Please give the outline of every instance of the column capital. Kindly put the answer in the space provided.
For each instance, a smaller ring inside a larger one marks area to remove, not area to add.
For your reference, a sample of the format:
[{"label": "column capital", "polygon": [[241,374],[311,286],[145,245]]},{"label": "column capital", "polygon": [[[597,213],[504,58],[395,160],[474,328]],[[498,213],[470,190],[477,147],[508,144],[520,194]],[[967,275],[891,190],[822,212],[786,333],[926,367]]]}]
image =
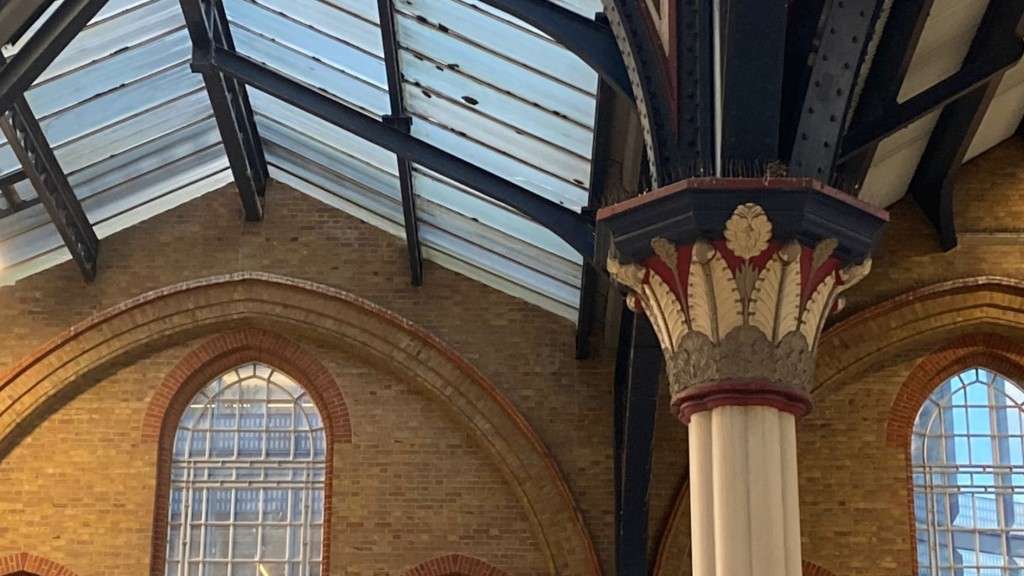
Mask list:
[{"label": "column capital", "polygon": [[866,275],[871,267],[870,252],[887,215],[813,181],[792,179],[742,179],[698,180],[675,185],[673,190],[655,192],[602,211],[598,218],[612,238],[607,267],[610,276],[628,290],[627,302],[632,309],[648,314],[665,354],[674,410],[686,422],[692,413],[724,405],[769,405],[801,416],[811,408],[808,391],[813,378],[816,345],[827,316],[838,304],[839,295]]}]

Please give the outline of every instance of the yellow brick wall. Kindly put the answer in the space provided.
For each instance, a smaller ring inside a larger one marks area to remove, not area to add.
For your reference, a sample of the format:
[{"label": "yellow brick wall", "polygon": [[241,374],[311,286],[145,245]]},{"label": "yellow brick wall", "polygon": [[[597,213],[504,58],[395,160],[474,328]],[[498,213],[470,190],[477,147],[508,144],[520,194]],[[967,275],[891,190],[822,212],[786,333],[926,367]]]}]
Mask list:
[{"label": "yellow brick wall", "polygon": [[[548,445],[574,496],[606,572],[613,573],[611,357],[606,350],[590,361],[573,360],[573,324],[428,262],[424,287],[410,287],[403,242],[276,183],[269,192],[267,220],[256,224],[242,223],[235,191],[227,187],[105,240],[98,281],[82,287],[76,267],[67,263],[0,290],[0,370],[10,366],[68,326],[140,293],[188,280],[233,271],[263,271],[319,282],[366,298],[413,321],[446,341],[506,394]],[[332,556],[352,574],[391,574],[434,557],[454,553],[477,555],[513,575],[544,572],[534,533],[518,499],[490,457],[443,405],[357,358],[329,348],[317,353],[342,385],[352,414],[354,441],[336,454],[336,515]],[[139,574],[145,572],[151,535],[155,457],[140,446],[136,431],[150,394],[163,374],[196,343],[184,342],[128,359],[54,403],[45,414],[25,423],[16,444],[0,448],[0,556],[23,550],[52,557],[81,574]],[[800,424],[802,514],[805,558],[838,575],[906,574],[912,570],[912,541],[907,522],[905,457],[885,442],[889,409],[908,373],[938,343],[887,358],[816,395],[816,410]],[[963,234],[960,248],[943,254],[917,206],[905,201],[893,207],[893,221],[876,256],[873,275],[850,292],[844,319],[906,292],[950,280],[987,275],[1024,279],[1023,239],[1015,234],[1024,228],[1024,143],[1009,142],[967,165],[957,185],[957,224]],[[652,554],[656,552],[685,474],[685,430],[670,418],[663,397],[657,424],[651,503]]]},{"label": "yellow brick wall", "polygon": [[[428,262],[424,287],[410,287],[404,242],[281,185],[271,185],[266,221],[255,224],[242,223],[236,191],[228,187],[103,240],[100,275],[94,285],[82,285],[77,269],[69,262],[0,290],[0,371],[8,368],[61,331],[91,315],[144,292],[193,279],[237,271],[261,271],[310,280],[354,293],[409,319],[444,340],[507,395],[550,448],[581,511],[604,567],[609,567],[612,535],[611,409],[611,360],[607,357],[578,363],[574,358],[574,324]],[[393,574],[438,556],[455,553],[479,557],[512,575],[547,572],[523,505],[484,446],[480,446],[446,406],[385,373],[337,350],[321,350],[318,355],[342,386],[351,414],[355,442],[337,449],[333,565],[352,574]],[[138,428],[150,394],[173,364],[199,342],[185,342],[171,349],[150,351],[146,357],[124,359],[96,382],[81,383],[81,395],[63,397],[19,430],[20,443],[0,451],[0,558],[23,550],[58,561],[80,574],[145,574],[152,520],[155,456],[139,445]]]}]

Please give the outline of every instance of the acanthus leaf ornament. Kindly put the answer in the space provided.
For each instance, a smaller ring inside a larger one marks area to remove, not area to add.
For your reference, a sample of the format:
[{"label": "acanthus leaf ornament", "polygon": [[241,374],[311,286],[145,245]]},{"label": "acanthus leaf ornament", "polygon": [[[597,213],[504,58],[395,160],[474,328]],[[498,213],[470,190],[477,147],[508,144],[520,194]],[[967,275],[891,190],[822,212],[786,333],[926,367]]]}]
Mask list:
[{"label": "acanthus leaf ornament", "polygon": [[658,275],[653,275],[649,280],[648,285],[644,286],[645,301],[654,314],[648,314],[664,350],[668,352],[676,350],[679,342],[688,330],[688,326],[681,303],[673,290]]},{"label": "acanthus leaf ornament", "polygon": [[834,290],[836,283],[836,275],[830,275],[825,277],[815,289],[805,305],[800,322],[800,330],[809,348],[813,349],[820,329],[823,323],[825,315],[836,295]]},{"label": "acanthus leaf ornament", "polygon": [[[737,206],[725,227],[725,247],[698,239],[688,250],[660,237],[650,241],[654,253],[646,266],[621,263],[610,257],[608,272],[637,298],[652,321],[666,355],[673,395],[721,381],[764,381],[776,387],[805,395],[813,377],[814,349],[828,313],[834,308],[839,293],[853,285],[870,270],[870,260],[840,269],[835,253],[839,243],[826,237],[811,248],[793,240],[786,242],[772,241],[772,222],[760,206],[750,203]],[[754,259],[774,249],[765,260]],[[690,258],[686,265],[680,259],[684,253]],[[836,262],[831,268],[822,268],[829,262]],[[650,266],[657,260],[665,266]],[[743,260],[730,259],[729,253]]]},{"label": "acanthus leaf ornament", "polygon": [[710,290],[714,298],[714,318],[712,324],[715,335],[715,341],[720,341],[743,323],[743,305],[740,299],[740,294],[736,279],[722,255],[716,254],[707,264],[705,270],[709,277],[710,283]]},{"label": "acanthus leaf ornament", "polygon": [[779,295],[777,303],[774,342],[778,343],[785,335],[796,331],[798,329],[803,282],[800,262],[801,246],[793,240],[781,249],[778,254],[783,262],[783,269]]},{"label": "acanthus leaf ornament", "polygon": [[609,255],[606,264],[606,268],[611,278],[636,293],[641,292],[644,279],[648,271],[644,267],[634,264],[628,264],[620,263],[616,257]]},{"label": "acanthus leaf ornament", "polygon": [[832,255],[835,250],[838,246],[838,241],[832,237],[821,241],[815,246],[812,257],[811,271],[817,271]]},{"label": "acanthus leaf ornament", "polygon": [[751,298],[749,306],[748,323],[759,330],[771,340],[773,340],[778,313],[778,298],[782,288],[783,269],[785,265],[777,253],[773,258],[769,260],[757,279]]},{"label": "acanthus leaf ornament", "polygon": [[705,267],[715,255],[715,249],[708,242],[698,241],[693,248],[691,258],[690,272],[687,282],[687,311],[686,315],[692,330],[702,334],[713,341],[716,333],[712,328],[714,317],[712,288],[705,272]]},{"label": "acanthus leaf ornament", "polygon": [[737,207],[726,223],[724,233],[727,247],[737,256],[744,259],[750,259],[760,254],[767,249],[772,237],[772,224],[764,211],[758,204],[748,203]]}]

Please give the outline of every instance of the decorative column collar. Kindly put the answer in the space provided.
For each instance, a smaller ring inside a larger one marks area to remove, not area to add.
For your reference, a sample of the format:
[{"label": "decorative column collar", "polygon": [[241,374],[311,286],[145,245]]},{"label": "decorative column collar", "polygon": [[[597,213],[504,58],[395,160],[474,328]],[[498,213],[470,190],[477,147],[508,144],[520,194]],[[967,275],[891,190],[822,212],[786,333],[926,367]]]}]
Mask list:
[{"label": "decorative column collar", "polygon": [[[689,243],[674,242],[660,235],[649,238],[647,255],[637,249],[638,228],[665,232],[679,227],[644,224],[635,212],[649,209],[648,205],[599,216],[616,242],[616,218],[627,218],[641,226],[624,231],[636,259],[627,260],[612,247],[606,266],[611,277],[629,290],[627,301],[631,309],[647,313],[665,353],[674,409],[685,422],[693,412],[720,405],[768,404],[800,415],[810,410],[808,391],[813,379],[815,347],[828,314],[836,305],[839,294],[867,275],[872,260],[865,254],[854,261],[844,262],[837,237],[819,237],[798,231],[789,238],[781,237],[763,205],[776,200],[762,190],[760,194],[739,193],[717,237],[705,234]],[[659,211],[670,220],[694,222],[700,215],[700,201],[688,200],[697,209],[695,214]],[[792,206],[792,193],[815,194],[816,188],[789,191],[785,204]],[[805,219],[807,212],[788,212],[779,217]],[[848,256],[862,247],[846,245]],[[717,194],[714,200],[716,210],[724,199]],[[759,202],[741,201],[756,195]],[[813,223],[821,231],[822,222]]]}]

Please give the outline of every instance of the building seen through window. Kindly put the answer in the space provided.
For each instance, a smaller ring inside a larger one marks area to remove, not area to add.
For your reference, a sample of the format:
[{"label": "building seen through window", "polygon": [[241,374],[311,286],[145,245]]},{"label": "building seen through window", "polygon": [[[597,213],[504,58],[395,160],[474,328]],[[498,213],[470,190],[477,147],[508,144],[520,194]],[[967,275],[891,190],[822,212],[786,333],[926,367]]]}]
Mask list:
[{"label": "building seen through window", "polygon": [[322,553],[326,459],[325,433],[320,414],[307,392],[288,376],[264,364],[249,363],[229,371],[212,381],[190,401],[178,425],[174,443],[165,576],[319,576]]},{"label": "building seen through window", "polygon": [[912,442],[912,458],[918,568],[918,576],[1024,576],[1024,435],[1022,431],[1022,408],[1024,393],[1016,384],[996,372],[983,368],[971,368],[953,376],[938,386],[920,410],[915,423]]}]

